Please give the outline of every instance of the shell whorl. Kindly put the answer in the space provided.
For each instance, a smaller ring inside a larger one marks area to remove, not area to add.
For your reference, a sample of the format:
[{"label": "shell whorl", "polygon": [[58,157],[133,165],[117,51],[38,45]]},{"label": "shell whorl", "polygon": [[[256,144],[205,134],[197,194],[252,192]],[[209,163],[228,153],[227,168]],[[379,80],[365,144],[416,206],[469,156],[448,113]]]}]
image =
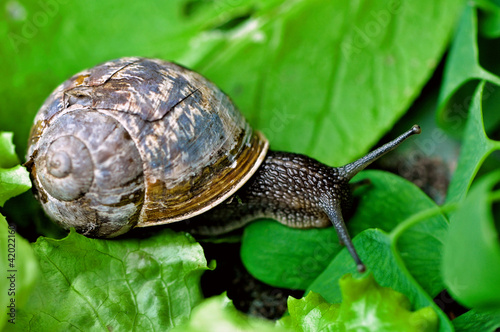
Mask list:
[{"label": "shell whorl", "polygon": [[71,159],[67,152],[55,151],[49,151],[50,155],[47,157],[48,163],[47,167],[48,169],[48,173],[57,178],[63,178],[69,175],[73,170]]},{"label": "shell whorl", "polygon": [[82,105],[73,105],[53,117],[37,142],[37,153],[31,173],[41,201],[47,214],[65,228],[74,227],[80,232],[90,236],[114,236],[127,230],[136,224],[142,207],[144,192],[144,183],[142,159],[135,144],[124,127],[112,117]]},{"label": "shell whorl", "polygon": [[76,199],[86,193],[92,185],[94,174],[94,167],[90,153],[86,145],[79,139],[73,136],[61,136],[51,142],[43,159],[42,163],[38,169],[40,181],[48,194],[55,198],[65,201],[70,201]]}]

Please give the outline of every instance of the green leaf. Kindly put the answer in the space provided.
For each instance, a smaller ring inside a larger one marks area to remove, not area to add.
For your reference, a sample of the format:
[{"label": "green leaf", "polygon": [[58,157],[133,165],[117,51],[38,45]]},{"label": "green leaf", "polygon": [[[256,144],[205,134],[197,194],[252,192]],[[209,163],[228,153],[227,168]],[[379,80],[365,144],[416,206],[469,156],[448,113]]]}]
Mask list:
[{"label": "green leaf", "polygon": [[261,319],[244,315],[235,308],[231,300],[227,298],[226,293],[221,295],[207,299],[194,308],[189,322],[174,329],[174,331],[184,332],[227,331],[253,331],[257,332],[276,331],[287,331],[279,327],[275,327],[271,322]]},{"label": "green leaf", "polygon": [[10,168],[18,164],[19,161],[15,152],[15,148],[12,142],[13,137],[13,133],[9,132],[0,132],[0,168]]},{"label": "green leaf", "polygon": [[288,298],[287,304],[289,315],[282,317],[277,323],[278,326],[282,326],[295,331],[321,331],[328,330],[334,327],[341,330],[342,322],[336,323],[339,315],[340,304],[331,304],[327,302],[318,294],[311,291],[304,297],[300,299]]},{"label": "green leaf", "polygon": [[341,248],[338,242],[338,238],[333,228],[325,229],[294,229],[283,225],[271,220],[266,220],[253,223],[245,228],[241,248],[241,257],[245,266],[254,277],[266,283],[274,286],[295,289],[304,289],[320,274]]},{"label": "green leaf", "polygon": [[[241,29],[231,34],[222,35],[223,42],[217,44],[217,50],[224,50],[194,65],[212,79],[234,98],[255,128],[263,131],[269,138],[273,148],[304,153],[328,164],[341,164],[351,161],[364,152],[401,116],[420,91],[441,57],[454,23],[463,5],[461,1],[376,2],[372,1],[347,2],[343,1],[289,1],[266,11],[256,11]],[[413,19],[415,13],[427,13],[417,20]],[[215,38],[216,32],[201,36],[205,38]],[[427,26],[440,26],[437,30],[429,30]],[[416,45],[415,39],[422,41]]]},{"label": "green leaf", "polygon": [[500,199],[500,192],[491,193],[495,185],[500,182],[500,172],[496,171],[477,182],[463,203],[451,217],[449,230],[445,243],[442,267],[443,278],[452,296],[461,303],[471,308],[500,310],[500,237],[493,218],[491,205]]},{"label": "green leaf", "polygon": [[495,4],[494,1],[488,0],[476,0],[475,3],[478,8],[481,9],[483,14],[484,14],[479,26],[481,34],[488,38],[496,38],[500,37],[500,10],[499,3]]},{"label": "green leaf", "polygon": [[[0,84],[0,94],[6,107],[0,108],[0,122],[5,129],[16,131],[16,138],[23,150],[35,112],[49,93],[62,81],[79,70],[113,58],[134,55],[157,57],[173,60],[197,69],[212,79],[231,96],[256,128],[268,135],[274,148],[306,153],[330,164],[350,161],[364,152],[385,133],[404,112],[419,93],[441,58],[464,2],[455,0],[404,2],[397,1],[385,2],[366,0],[354,2],[320,0],[278,1],[202,1],[184,0],[122,4],[98,1],[70,2],[53,0],[25,2],[14,0],[7,4],[0,25],[0,51],[5,79]],[[415,13],[426,13],[416,19]],[[440,29],[427,29],[437,25]]]},{"label": "green leaf", "polygon": [[[241,256],[243,262],[252,275],[265,282],[277,286],[298,289],[305,289],[325,269],[341,248],[334,228],[305,230],[288,228],[272,221],[260,221],[250,225],[245,229],[242,241]],[[355,215],[348,221],[347,226],[353,236],[368,228],[378,228],[389,232],[403,221],[422,211],[433,210],[437,208],[436,204],[414,185],[399,177],[389,173],[377,171],[365,171],[358,175],[354,181],[370,179],[371,184],[360,189],[356,194],[360,199]],[[428,293],[435,295],[444,288],[439,271],[439,263],[441,259],[441,249],[447,226],[447,221],[439,211],[432,215],[425,217],[421,222],[409,225],[405,228],[398,228],[398,236],[393,239],[410,272]],[[379,260],[384,258],[376,255]]]},{"label": "green leaf", "polygon": [[[208,6],[195,14],[186,13],[185,7],[194,1],[188,0],[131,2],[125,6],[121,3],[105,1],[97,1],[73,2],[61,0],[27,1],[12,0],[3,2],[0,23],[0,53],[2,60],[1,71],[4,78],[0,83],[0,96],[3,105],[0,109],[0,130],[16,131],[16,144],[24,151],[30,129],[36,112],[50,92],[70,76],[83,69],[114,58],[137,55],[170,59],[177,59],[188,47],[191,37],[206,29],[210,29],[213,24],[220,24],[220,19],[225,17],[225,9],[233,7],[234,1]],[[219,16],[219,22],[213,20]]]},{"label": "green leaf", "polygon": [[371,273],[360,279],[353,279],[349,273],[339,280],[340,288],[343,300],[341,304],[329,304],[318,294],[311,291],[306,297],[298,300],[289,297],[288,304],[290,315],[281,319],[277,324],[298,331],[423,331],[438,331],[438,316],[431,307],[422,308],[414,312],[410,311],[410,303],[404,295],[391,289],[378,285]]},{"label": "green leaf", "polygon": [[39,274],[38,264],[32,249],[30,245],[27,241],[17,234],[16,229],[14,225],[8,225],[4,217],[0,213],[0,246],[2,249],[2,254],[0,258],[0,267],[4,274],[0,281],[0,306],[8,309],[2,310],[5,314],[0,321],[0,331],[6,324],[8,328],[12,328],[18,324],[19,315],[15,313],[25,306],[31,291]]},{"label": "green leaf", "polygon": [[373,171],[365,171],[355,178],[354,182],[369,178],[372,184],[359,191],[357,195],[361,197],[357,210],[351,221],[353,234],[357,234],[366,229],[373,228],[378,228],[390,233],[392,244],[398,252],[409,272],[430,296],[436,296],[444,287],[439,271],[443,244],[449,222],[435,203],[415,185],[399,177],[389,173]]},{"label": "green leaf", "polygon": [[466,313],[458,317],[452,321],[456,332],[475,332],[479,331],[484,332],[493,332],[497,331],[500,326],[500,311],[479,311],[471,310]]},{"label": "green leaf", "polygon": [[289,330],[298,331],[318,331],[341,330],[342,326],[342,322],[336,323],[339,315],[339,304],[331,304],[327,302],[318,294],[311,291],[303,299],[295,299],[289,296],[287,303],[289,315],[283,317],[277,322],[277,326],[281,326],[285,327]]},{"label": "green leaf", "polygon": [[113,330],[165,330],[181,324],[187,320],[193,307],[202,299],[199,280],[202,272],[208,268],[201,248],[190,236],[168,230],[162,230],[157,235],[144,239],[99,240],[87,238],[72,231],[69,236],[62,240],[39,238],[33,248],[39,260],[42,274],[26,308],[17,312],[19,322],[15,326],[25,331],[53,331],[84,330],[104,331]]},{"label": "green leaf", "polygon": [[472,101],[467,122],[457,167],[454,174],[449,187],[447,197],[447,202],[450,203],[458,202],[464,198],[474,178],[485,159],[494,151],[500,148],[500,142],[491,140],[486,136],[482,114],[482,106],[483,94],[485,83],[481,82],[477,88]]},{"label": "green leaf", "polygon": [[10,198],[18,195],[26,191],[31,188],[31,183],[29,178],[29,174],[23,166],[19,165],[9,169],[0,169],[0,208]]},{"label": "green leaf", "polygon": [[471,80],[485,80],[500,86],[500,78],[489,72],[480,66],[477,43],[477,11],[473,6],[469,4],[464,11],[457,31],[450,50],[445,69],[444,81],[441,88],[438,104],[438,110],[437,119],[441,126],[453,132],[457,132],[462,128],[461,125],[467,114],[468,104],[470,98],[468,90],[463,94],[458,94],[457,100],[451,100],[452,96],[457,93],[460,87]]},{"label": "green leaf", "polygon": [[[389,287],[401,293],[407,297],[412,305],[412,309],[416,310],[427,307],[431,307],[439,317],[439,331],[453,331],[451,324],[447,317],[437,306],[432,299],[420,286],[412,277],[404,265],[395,245],[392,241],[391,236],[382,231],[374,229],[369,229],[356,236],[353,241],[369,272],[373,273],[375,279],[382,287]],[[331,303],[336,303],[342,301],[342,293],[341,289],[337,284],[342,276],[347,273],[351,273],[357,276],[359,275],[352,263],[352,259],[346,250],[342,250],[319,277],[310,285],[309,290],[319,293],[327,301]]]},{"label": "green leaf", "polygon": [[15,166],[18,162],[18,160],[14,150],[14,146],[12,143],[12,133],[0,132],[0,207],[2,207],[7,200],[22,193],[31,188],[31,182],[28,173],[25,168],[20,165]]}]

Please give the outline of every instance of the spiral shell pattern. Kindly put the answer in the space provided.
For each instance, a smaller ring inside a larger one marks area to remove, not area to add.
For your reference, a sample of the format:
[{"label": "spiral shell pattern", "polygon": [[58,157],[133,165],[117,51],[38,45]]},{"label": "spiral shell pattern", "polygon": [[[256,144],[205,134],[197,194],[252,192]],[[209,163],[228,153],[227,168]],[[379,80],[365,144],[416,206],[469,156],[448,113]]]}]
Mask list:
[{"label": "spiral shell pattern", "polygon": [[28,163],[37,197],[48,215],[65,228],[75,227],[79,232],[96,237],[115,237],[134,227],[164,224],[186,219],[206,211],[224,200],[238,190],[255,172],[263,160],[268,148],[267,140],[258,132],[254,132],[227,96],[212,83],[198,74],[175,64],[160,60],[140,58],[120,58],[84,71],[67,80],[52,93],[38,112],[29,140]]}]

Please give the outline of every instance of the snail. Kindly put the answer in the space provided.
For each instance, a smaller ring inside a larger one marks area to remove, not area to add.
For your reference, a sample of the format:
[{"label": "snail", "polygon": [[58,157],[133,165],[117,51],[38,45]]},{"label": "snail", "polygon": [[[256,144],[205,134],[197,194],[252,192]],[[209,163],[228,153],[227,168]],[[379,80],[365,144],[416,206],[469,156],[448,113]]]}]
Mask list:
[{"label": "snail", "polygon": [[228,232],[258,218],[269,217],[291,227],[304,228],[334,226],[341,243],[345,244],[360,271],[365,270],[346,229],[342,213],[351,210],[351,178],[379,157],[395,148],[411,135],[420,133],[420,127],[415,125],[409,131],[358,160],[341,167],[330,167],[304,155],[268,150],[268,140],[260,132],[253,130],[228,97],[211,82],[200,75],[179,65],[161,60],[135,57],[110,61],[76,74],[56,88],[37,113],[30,135],[26,162],[34,187],[33,191],[48,216],[65,229],[74,228],[85,236],[111,238],[123,234],[132,228],[168,224],[189,219],[190,226],[198,226],[200,233],[211,234]]}]

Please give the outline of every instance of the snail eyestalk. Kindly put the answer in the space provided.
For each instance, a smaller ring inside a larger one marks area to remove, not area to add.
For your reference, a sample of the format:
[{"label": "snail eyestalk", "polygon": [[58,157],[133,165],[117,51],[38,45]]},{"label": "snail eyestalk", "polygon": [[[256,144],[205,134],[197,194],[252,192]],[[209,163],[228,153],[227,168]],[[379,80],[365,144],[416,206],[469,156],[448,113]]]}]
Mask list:
[{"label": "snail eyestalk", "polygon": [[339,170],[343,171],[346,179],[350,180],[357,174],[373,162],[381,157],[387,153],[395,149],[408,138],[416,134],[421,134],[421,127],[415,124],[412,128],[395,139],[371,152],[365,156],[357,160],[342,167],[339,167]]},{"label": "snail eyestalk", "polygon": [[[412,128],[395,139],[374,150],[365,156],[347,165],[338,168],[341,174],[343,173],[344,178],[348,181],[374,161],[397,147],[407,139],[415,134],[421,134],[421,127],[415,124]],[[334,204],[326,205],[325,212],[329,217],[337,232],[340,243],[344,244],[357,265],[357,270],[361,273],[365,271],[366,269],[354,247],[342,216],[341,204],[334,202]]]},{"label": "snail eyestalk", "polygon": [[324,211],[328,216],[332,223],[337,233],[339,239],[339,243],[345,245],[356,264],[357,270],[361,273],[366,272],[366,267],[362,262],[353,244],[350,236],[348,232],[344,221],[342,215],[341,207],[338,202],[334,202],[334,204],[329,204],[325,206]]}]

